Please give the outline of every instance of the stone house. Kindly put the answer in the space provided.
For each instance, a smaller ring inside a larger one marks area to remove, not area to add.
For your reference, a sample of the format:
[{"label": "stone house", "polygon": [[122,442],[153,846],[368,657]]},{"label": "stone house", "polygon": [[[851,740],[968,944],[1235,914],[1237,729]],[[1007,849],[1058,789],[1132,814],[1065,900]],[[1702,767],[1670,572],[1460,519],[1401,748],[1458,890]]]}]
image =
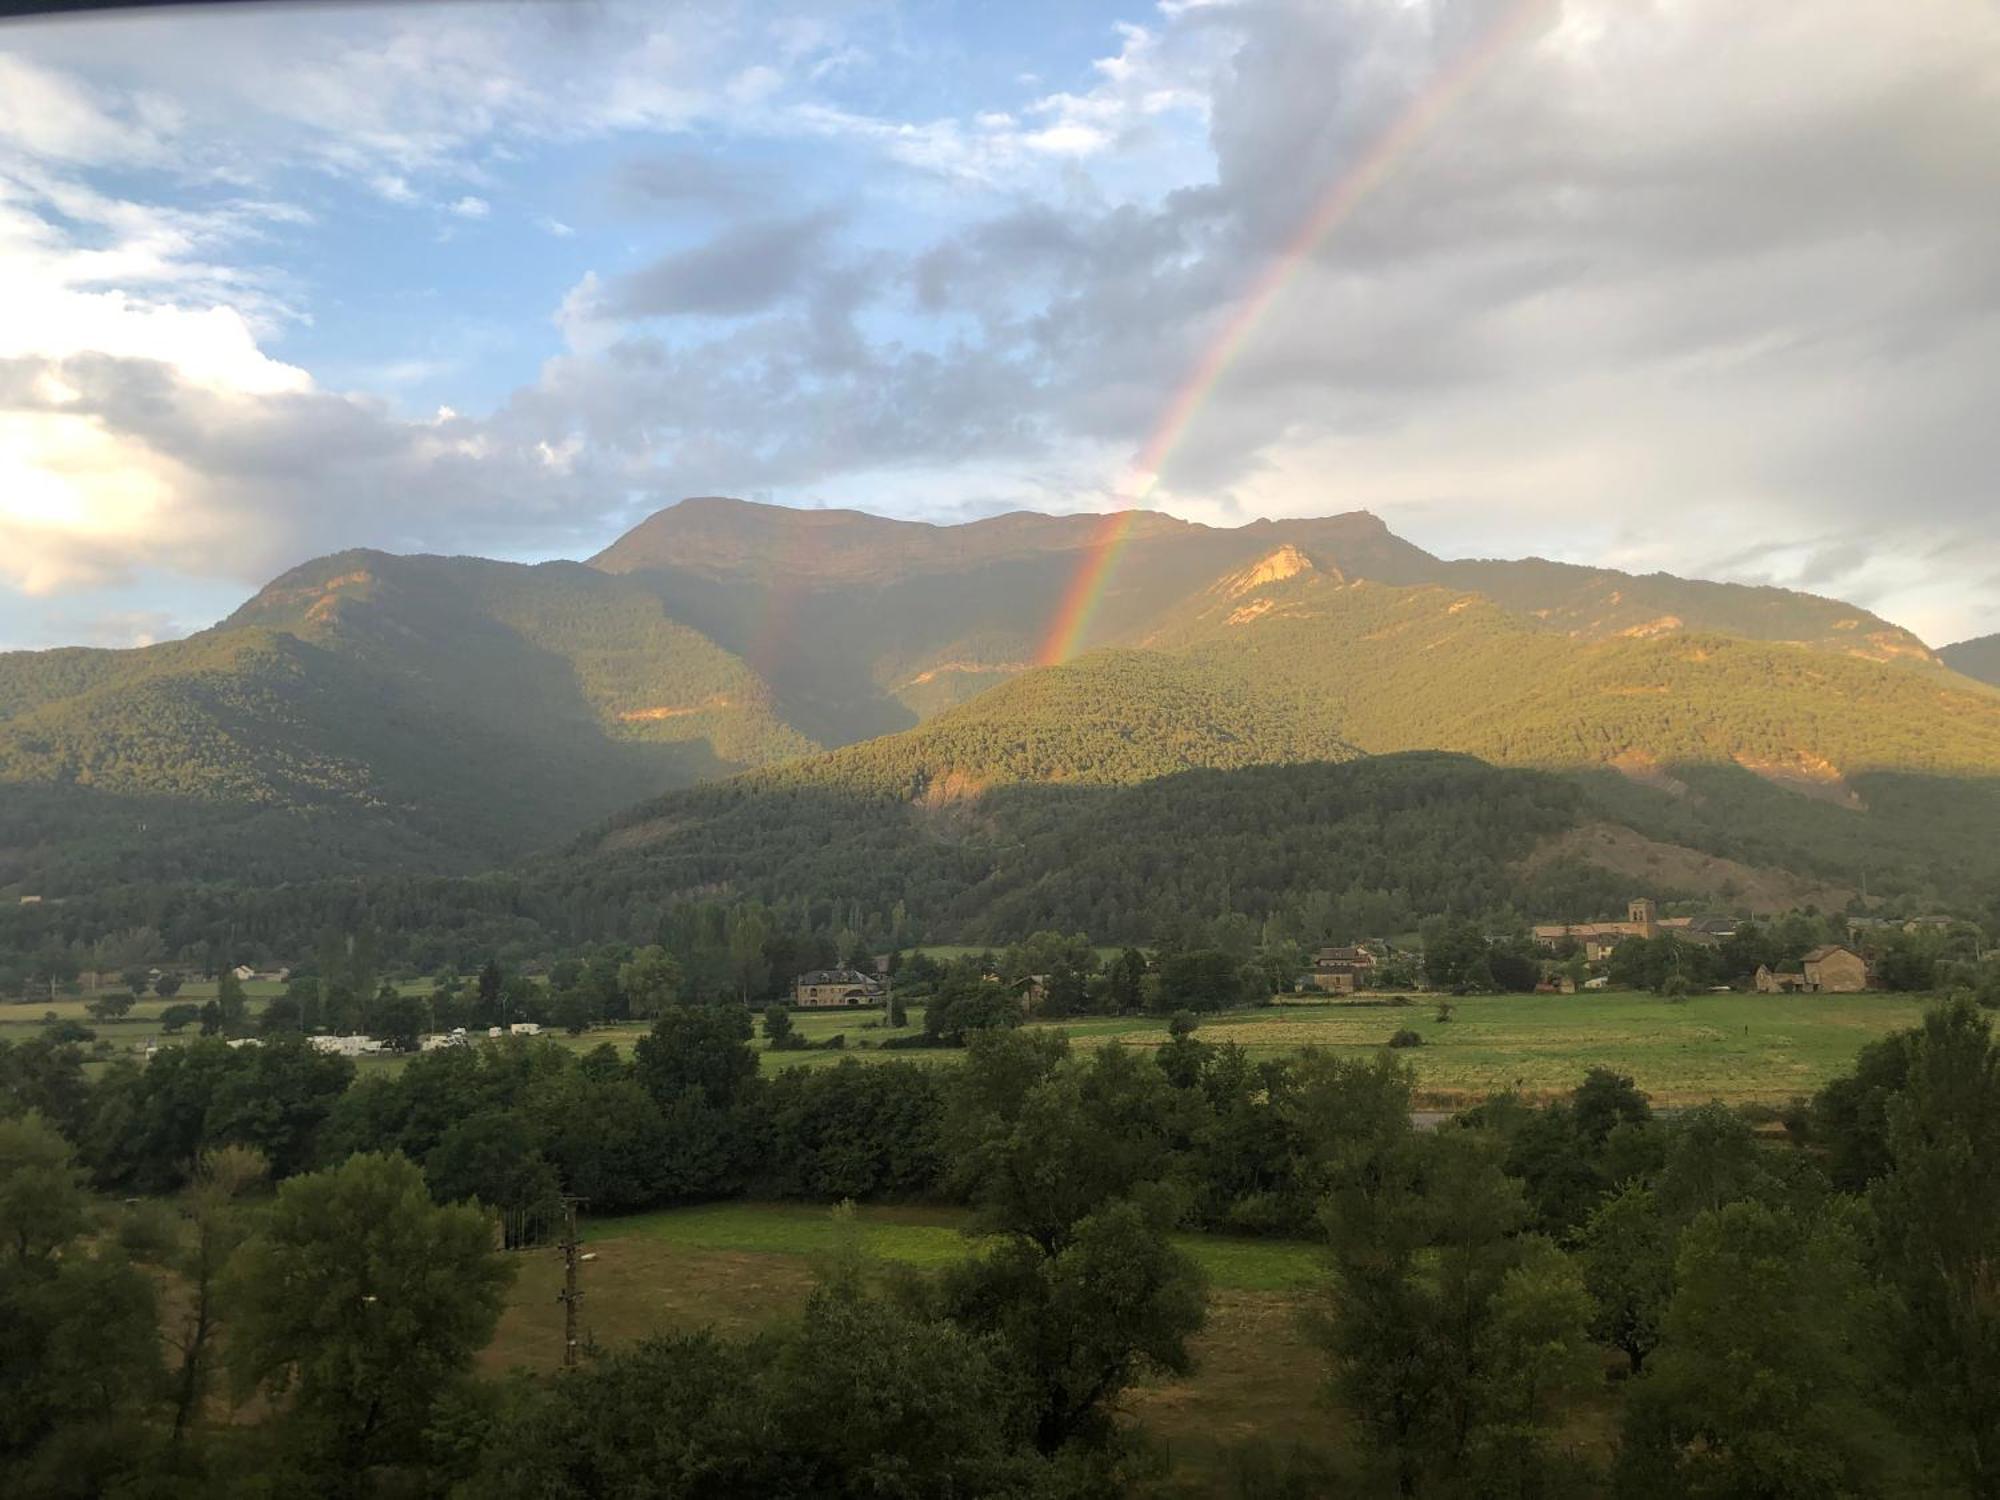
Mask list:
[{"label": "stone house", "polygon": [[814,970],[797,976],[794,981],[792,1003],[799,1008],[838,1008],[880,1004],[883,996],[883,985],[878,978],[851,969]]},{"label": "stone house", "polygon": [[1858,953],[1842,945],[1833,944],[1817,947],[1805,954],[1801,963],[1807,990],[1816,993],[1857,993],[1868,989],[1869,975],[1866,962]]},{"label": "stone house", "polygon": [[1315,956],[1313,966],[1302,978],[1300,989],[1309,988],[1332,994],[1353,994],[1359,986],[1371,981],[1379,962],[1375,954],[1364,945],[1322,947]]},{"label": "stone house", "polygon": [[1842,945],[1821,945],[1803,955],[1799,969],[1790,971],[1773,970],[1768,966],[1760,966],[1754,978],[1758,993],[1858,993],[1868,989],[1869,973],[1865,960],[1853,950]]}]

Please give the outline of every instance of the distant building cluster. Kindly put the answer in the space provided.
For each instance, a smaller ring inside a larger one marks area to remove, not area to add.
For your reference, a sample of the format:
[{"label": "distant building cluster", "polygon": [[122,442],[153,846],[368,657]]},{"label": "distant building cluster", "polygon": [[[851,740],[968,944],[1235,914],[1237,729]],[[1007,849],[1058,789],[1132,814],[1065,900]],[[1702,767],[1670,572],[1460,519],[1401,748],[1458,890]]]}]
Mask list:
[{"label": "distant building cluster", "polygon": [[1735,935],[1740,924],[1736,918],[1714,916],[1659,918],[1655,901],[1641,896],[1629,902],[1627,920],[1569,924],[1536,925],[1531,934],[1539,946],[1552,951],[1572,941],[1581,948],[1587,961],[1594,963],[1606,960],[1619,943],[1632,938],[1652,939],[1665,935],[1706,946],[1715,946]]}]

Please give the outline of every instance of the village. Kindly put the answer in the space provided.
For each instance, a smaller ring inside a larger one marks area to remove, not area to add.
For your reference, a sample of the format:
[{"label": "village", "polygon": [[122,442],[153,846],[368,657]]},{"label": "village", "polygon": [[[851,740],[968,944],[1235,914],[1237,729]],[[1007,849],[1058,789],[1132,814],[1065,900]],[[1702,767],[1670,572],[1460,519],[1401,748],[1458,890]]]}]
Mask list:
[{"label": "village", "polygon": [[[164,1002],[130,1049],[150,1057],[185,1033],[221,1037],[233,1047],[256,1047],[273,1034],[298,1033],[317,1051],[354,1059],[439,1051],[552,1031],[573,1036],[655,1015],[660,1004],[735,1002],[765,1019],[773,1048],[796,1048],[796,1034],[773,1027],[769,1012],[878,1015],[865,1027],[902,1033],[915,1017],[920,1031],[871,1043],[889,1048],[955,1042],[979,1026],[1095,1016],[1200,1014],[1260,1007],[1364,1005],[1483,995],[1559,996],[1614,992],[1764,996],[2000,991],[1983,930],[1943,916],[1888,917],[1799,912],[1753,918],[1635,895],[1619,917],[1540,923],[1497,932],[1475,922],[1438,917],[1407,934],[1310,947],[1251,934],[1229,921],[1197,926],[1189,939],[1151,949],[1094,947],[1080,934],[1041,933],[1002,949],[848,950],[847,962],[741,983],[734,994],[707,992],[662,949],[615,950],[610,957],[483,973],[474,980],[384,977],[350,999],[308,967],[238,964],[209,979],[158,965],[117,974],[80,971],[63,986],[97,1023],[123,1019],[140,995]],[[645,984],[601,968],[595,999],[576,986],[583,969],[638,963],[659,971]],[[620,993],[651,988],[652,1002],[633,1002]],[[197,1003],[188,985],[217,991]],[[52,1003],[60,997],[53,981],[41,993]]]}]

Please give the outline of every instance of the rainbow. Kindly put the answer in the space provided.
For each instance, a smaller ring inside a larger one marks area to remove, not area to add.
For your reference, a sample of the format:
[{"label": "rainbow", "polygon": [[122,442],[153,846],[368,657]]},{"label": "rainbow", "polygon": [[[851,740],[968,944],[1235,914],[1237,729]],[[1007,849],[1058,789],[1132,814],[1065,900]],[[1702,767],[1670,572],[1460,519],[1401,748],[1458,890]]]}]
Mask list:
[{"label": "rainbow", "polygon": [[1085,545],[1084,555],[1057,608],[1035,659],[1042,666],[1067,661],[1087,633],[1119,554],[1165,466],[1222,379],[1288,285],[1295,279],[1313,252],[1390,175],[1412,149],[1508,50],[1527,33],[1543,11],[1555,8],[1561,0],[1518,0],[1482,37],[1425,88],[1327,191],[1259,276],[1166,405],[1134,462],[1138,482],[1122,497],[1133,503],[1104,516]]}]

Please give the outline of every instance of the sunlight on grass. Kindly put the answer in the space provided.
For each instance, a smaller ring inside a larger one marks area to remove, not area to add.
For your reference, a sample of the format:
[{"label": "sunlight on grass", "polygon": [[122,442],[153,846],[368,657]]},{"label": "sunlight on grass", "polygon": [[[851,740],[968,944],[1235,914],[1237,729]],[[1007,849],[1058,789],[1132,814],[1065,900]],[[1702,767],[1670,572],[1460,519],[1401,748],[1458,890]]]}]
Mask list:
[{"label": "sunlight on grass", "polygon": [[[722,1203],[591,1221],[587,1236],[592,1241],[641,1238],[698,1251],[749,1252],[807,1257],[830,1254],[841,1247],[843,1232],[829,1208],[797,1204]],[[867,1256],[932,1270],[973,1253],[979,1242],[965,1232],[972,1216],[962,1209],[868,1206],[854,1211],[862,1249]],[[1304,1243],[1195,1234],[1176,1235],[1176,1243],[1200,1264],[1215,1286],[1243,1290],[1280,1290],[1312,1279],[1318,1270],[1318,1248]]]}]

